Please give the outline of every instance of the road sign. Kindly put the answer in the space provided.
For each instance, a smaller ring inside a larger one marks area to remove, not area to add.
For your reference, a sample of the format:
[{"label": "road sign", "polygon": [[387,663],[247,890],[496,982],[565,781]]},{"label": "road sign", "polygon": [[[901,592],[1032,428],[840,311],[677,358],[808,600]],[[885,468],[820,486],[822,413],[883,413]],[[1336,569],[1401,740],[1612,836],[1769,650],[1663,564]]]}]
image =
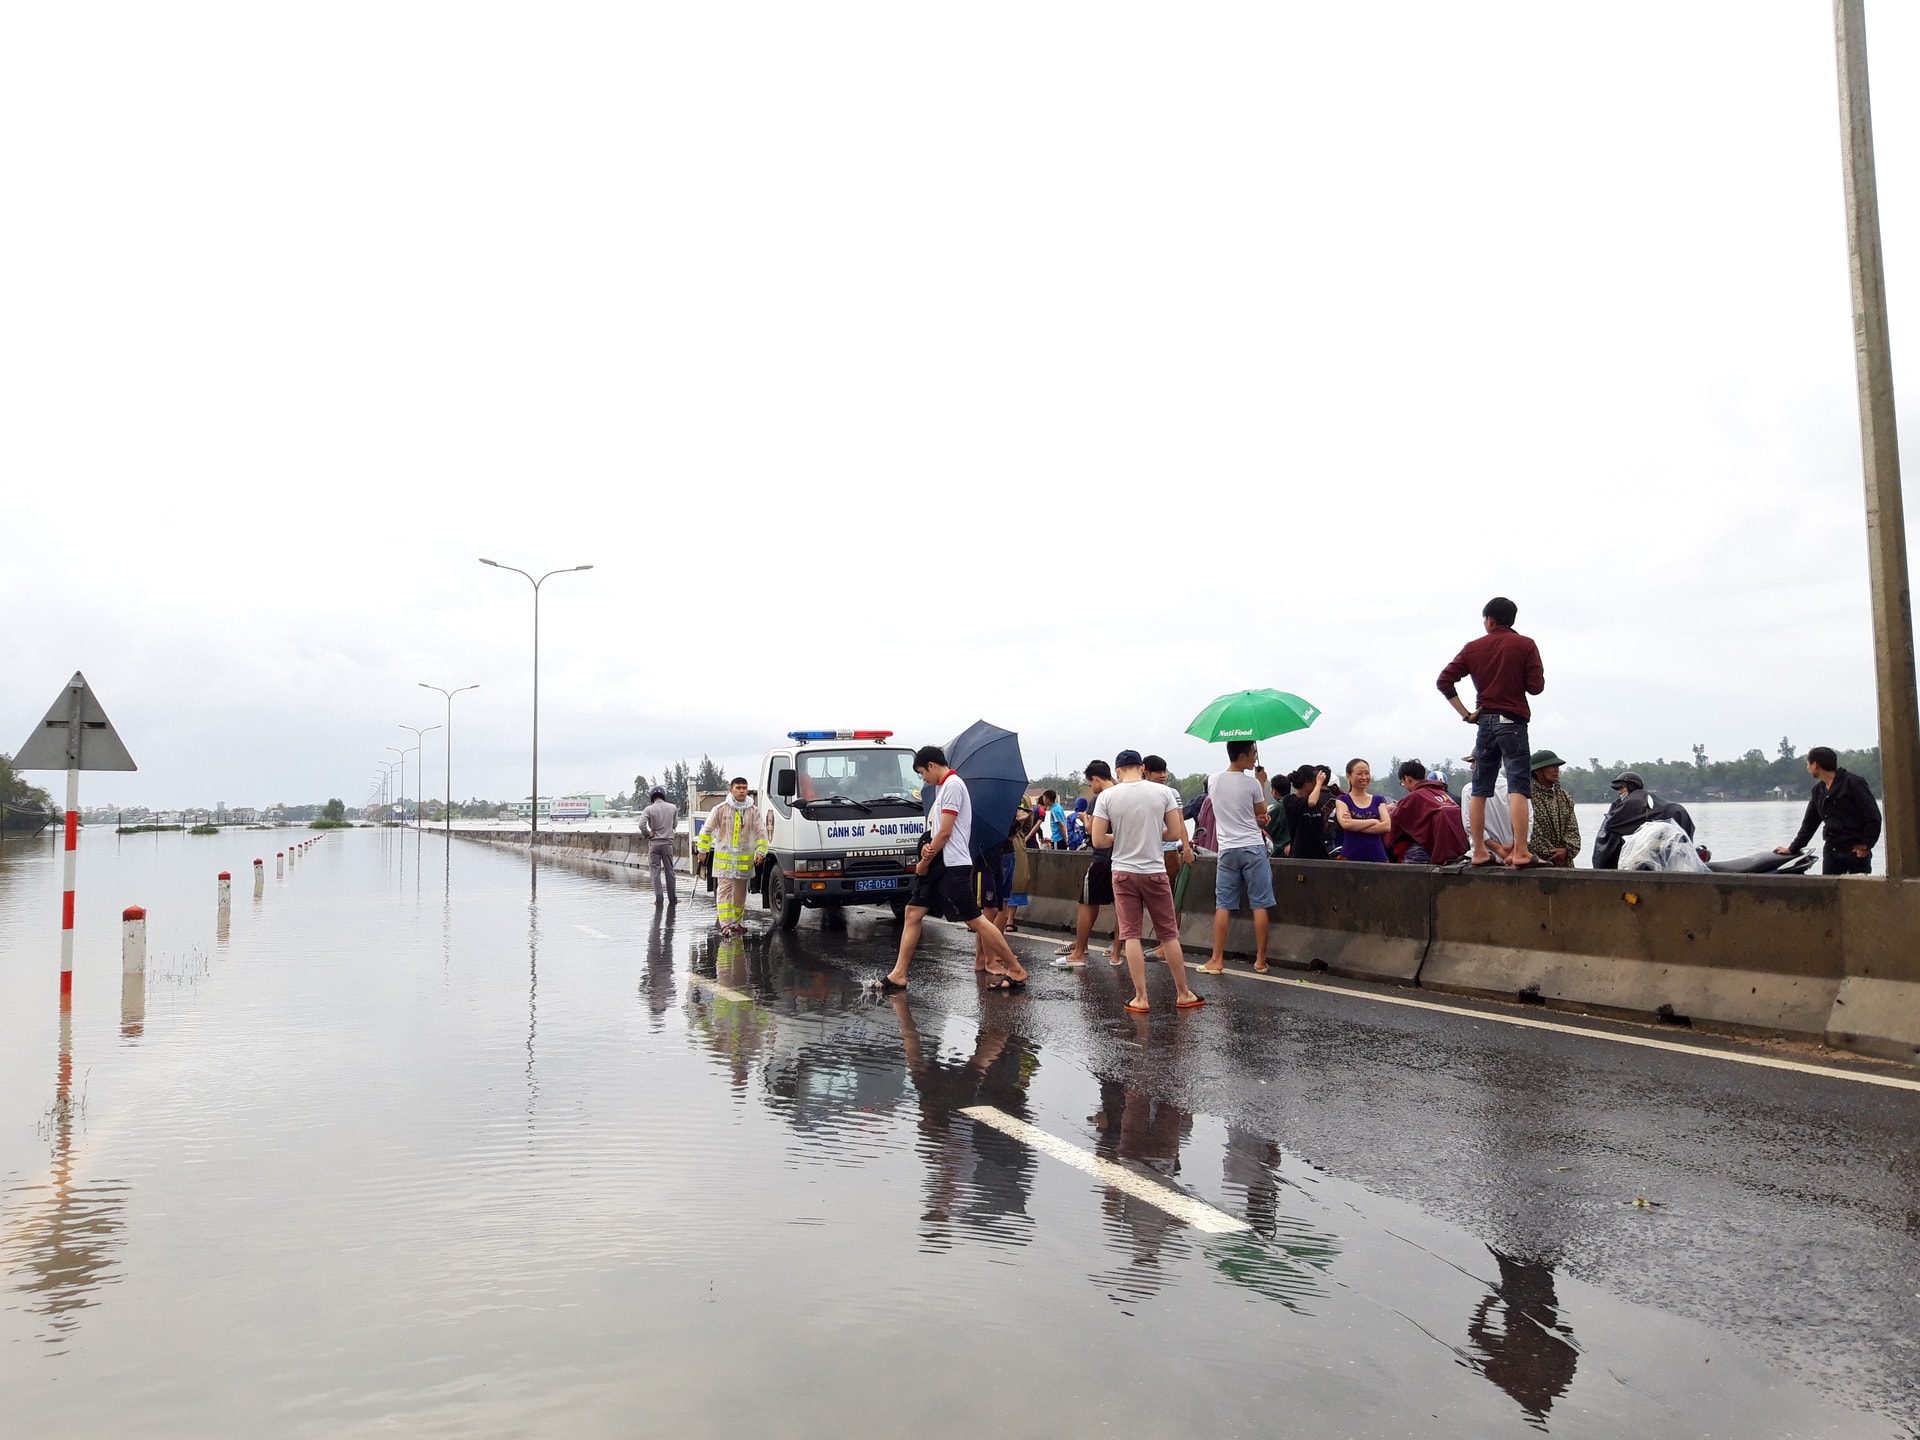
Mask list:
[{"label": "road sign", "polygon": [[13,757],[16,770],[58,770],[135,771],[137,767],[81,672],[76,672],[43,721]]},{"label": "road sign", "polygon": [[137,768],[81,673],[76,672],[41,724],[21,748],[13,762],[17,770],[63,769],[67,772],[65,804],[61,968],[60,992],[63,1009],[71,1003],[76,868],[79,819],[79,775],[82,770],[132,771]]}]

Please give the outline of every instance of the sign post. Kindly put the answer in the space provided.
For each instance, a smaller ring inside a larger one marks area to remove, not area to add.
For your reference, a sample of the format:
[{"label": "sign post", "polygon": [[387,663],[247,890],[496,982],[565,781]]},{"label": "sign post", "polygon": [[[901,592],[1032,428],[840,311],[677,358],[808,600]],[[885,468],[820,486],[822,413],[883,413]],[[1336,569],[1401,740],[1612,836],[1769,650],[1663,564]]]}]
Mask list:
[{"label": "sign post", "polygon": [[18,770],[66,770],[60,994],[63,1006],[71,1002],[80,771],[84,770],[135,771],[136,766],[80,671],[76,672],[37,729],[21,747],[13,762]]}]

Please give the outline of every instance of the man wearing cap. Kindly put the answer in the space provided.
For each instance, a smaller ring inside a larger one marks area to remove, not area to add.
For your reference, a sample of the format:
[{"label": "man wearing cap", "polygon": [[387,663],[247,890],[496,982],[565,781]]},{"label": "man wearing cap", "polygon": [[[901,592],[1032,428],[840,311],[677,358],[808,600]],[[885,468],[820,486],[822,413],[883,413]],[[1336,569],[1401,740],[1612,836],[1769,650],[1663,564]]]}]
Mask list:
[{"label": "man wearing cap", "polygon": [[1644,780],[1637,772],[1625,771],[1610,782],[1617,797],[1603,819],[1596,836],[1592,863],[1596,869],[1617,869],[1627,837],[1652,820],[1671,820],[1680,826],[1690,840],[1695,836],[1695,823],[1684,807],[1675,802],[1667,802],[1645,788]]},{"label": "man wearing cap", "polygon": [[1538,861],[1557,868],[1573,868],[1580,845],[1580,833],[1574,802],[1559,782],[1563,760],[1553,750],[1534,751],[1530,759],[1533,787],[1529,848]]},{"label": "man wearing cap", "polygon": [[650,792],[650,803],[642,813],[639,829],[648,842],[648,865],[653,888],[656,907],[661,906],[663,894],[668,907],[677,906],[677,882],[674,866],[673,843],[678,821],[677,807],[667,800],[664,789],[656,787]]}]

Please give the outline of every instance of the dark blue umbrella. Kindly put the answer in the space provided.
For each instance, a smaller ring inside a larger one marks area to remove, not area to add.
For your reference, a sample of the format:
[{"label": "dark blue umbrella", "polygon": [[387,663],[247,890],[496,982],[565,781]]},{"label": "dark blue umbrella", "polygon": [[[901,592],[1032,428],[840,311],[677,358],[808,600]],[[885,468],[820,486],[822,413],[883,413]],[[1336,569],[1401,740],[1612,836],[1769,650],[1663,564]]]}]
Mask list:
[{"label": "dark blue umbrella", "polygon": [[[1008,837],[1029,780],[1016,733],[981,720],[968,727],[944,746],[949,764],[967,785],[972,812],[971,852],[976,858]],[[922,787],[922,805],[932,823],[933,786]]]}]

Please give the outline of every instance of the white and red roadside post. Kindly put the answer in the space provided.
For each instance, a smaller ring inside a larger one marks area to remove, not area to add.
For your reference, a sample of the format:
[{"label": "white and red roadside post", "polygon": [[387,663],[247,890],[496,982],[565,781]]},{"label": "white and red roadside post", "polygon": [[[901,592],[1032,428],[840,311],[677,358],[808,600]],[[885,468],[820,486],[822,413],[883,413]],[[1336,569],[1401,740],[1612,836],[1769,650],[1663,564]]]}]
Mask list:
[{"label": "white and red roadside post", "polygon": [[218,875],[217,906],[221,909],[228,909],[231,904],[231,876],[229,871],[220,871]]},{"label": "white and red roadside post", "polygon": [[18,750],[13,761],[16,770],[66,770],[67,776],[65,803],[60,996],[63,1009],[71,1004],[79,815],[79,776],[82,769],[132,771],[137,768],[81,673],[76,671],[37,729]]},{"label": "white and red roadside post", "polygon": [[76,739],[73,757],[75,763],[68,768],[65,804],[60,994],[63,1005],[70,1004],[72,991],[73,949],[76,897],[79,789],[78,746]]},{"label": "white and red roadside post", "polygon": [[262,858],[256,858],[253,862],[253,870],[254,880],[253,893],[256,899],[260,898],[264,892],[264,862]]},{"label": "white and red roadside post", "polygon": [[122,956],[123,964],[123,976],[144,975],[146,968],[147,944],[147,922],[145,908],[131,905],[123,910]]},{"label": "white and red roadside post", "polygon": [[284,851],[276,853],[276,879],[284,877],[286,860]]}]

